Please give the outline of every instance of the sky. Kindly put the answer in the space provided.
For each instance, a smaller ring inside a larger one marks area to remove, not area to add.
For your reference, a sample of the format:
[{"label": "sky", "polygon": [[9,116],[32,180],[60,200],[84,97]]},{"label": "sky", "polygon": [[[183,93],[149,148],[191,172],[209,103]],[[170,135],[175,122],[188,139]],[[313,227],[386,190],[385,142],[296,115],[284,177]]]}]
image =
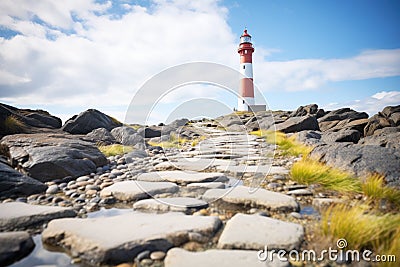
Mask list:
[{"label": "sky", "polygon": [[[314,103],[327,110],[350,107],[373,115],[388,105],[400,105],[400,1],[342,0],[267,1],[215,0],[194,1],[176,0],[133,1],[125,0],[102,1],[82,0],[57,1],[53,0],[1,0],[0,5],[0,102],[23,108],[44,109],[64,120],[89,108],[95,108],[124,122],[132,123],[135,118],[126,116],[127,111],[140,114],[139,101],[135,97],[148,81],[177,65],[195,62],[209,62],[223,65],[234,70],[239,70],[239,58],[237,51],[240,36],[246,26],[251,35],[255,50],[253,57],[254,82],[261,95],[255,99],[258,103],[266,102],[271,110],[295,110],[298,106]],[[171,120],[186,113],[189,118],[218,116],[236,106],[236,95],[217,85],[203,84],[199,82],[162,89],[168,93],[159,96],[146,120],[148,124]],[[151,98],[157,90],[148,89],[145,93]]]}]

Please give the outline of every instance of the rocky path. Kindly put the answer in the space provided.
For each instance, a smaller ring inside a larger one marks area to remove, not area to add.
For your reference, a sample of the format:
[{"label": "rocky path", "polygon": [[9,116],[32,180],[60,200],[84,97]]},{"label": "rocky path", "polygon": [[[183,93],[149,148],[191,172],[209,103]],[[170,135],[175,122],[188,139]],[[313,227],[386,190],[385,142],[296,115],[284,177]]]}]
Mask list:
[{"label": "rocky path", "polygon": [[[273,159],[275,148],[260,138],[242,133],[221,131],[199,123],[192,126],[203,131],[205,139],[195,146],[187,149],[166,149],[164,154],[154,148],[147,157],[140,153],[124,157],[109,157],[107,165],[97,168],[96,172],[73,180],[68,179],[48,182],[49,187],[46,193],[17,199],[17,203],[7,199],[0,209],[0,226],[7,230],[12,223],[15,229],[21,228],[40,232],[39,223],[49,222],[42,233],[42,243],[61,248],[73,258],[91,265],[113,265],[126,262],[138,266],[207,266],[211,264],[218,266],[266,266],[257,259],[257,251],[267,246],[271,249],[299,249],[305,237],[304,220],[299,208],[310,202],[311,189],[288,180],[289,169],[294,159]],[[105,208],[127,208],[124,214],[91,219],[93,212],[101,213]],[[11,208],[21,206],[12,218],[3,210]],[[287,266],[287,262],[267,262],[267,266]],[[37,222],[28,226],[26,221]]]}]

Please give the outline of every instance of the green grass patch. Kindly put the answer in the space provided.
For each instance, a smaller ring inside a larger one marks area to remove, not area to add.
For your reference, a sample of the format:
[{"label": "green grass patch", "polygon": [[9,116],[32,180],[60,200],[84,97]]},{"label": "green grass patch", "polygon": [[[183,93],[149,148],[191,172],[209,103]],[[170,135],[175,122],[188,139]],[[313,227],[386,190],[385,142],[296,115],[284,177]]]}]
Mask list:
[{"label": "green grass patch", "polygon": [[129,146],[126,146],[118,144],[112,144],[114,145],[110,145],[100,146],[98,147],[101,152],[107,157],[111,156],[122,155],[126,153],[132,152],[134,150],[133,147]]},{"label": "green grass patch", "polygon": [[259,130],[251,132],[251,134],[266,138],[266,141],[271,144],[277,144],[282,151],[281,155],[300,156],[300,155],[307,156],[311,152],[312,148],[303,144],[297,141],[295,135],[288,137],[285,133],[266,130]]},{"label": "green grass patch", "polygon": [[[357,203],[351,207],[344,204],[335,205],[331,206],[322,213],[321,226],[322,235],[329,240],[334,247],[337,240],[342,238],[346,239],[347,243],[346,249],[354,249],[359,250],[368,249],[377,254],[396,255],[397,261],[400,257],[400,215],[387,213],[382,215],[370,210],[363,204]],[[395,263],[386,263],[392,266],[396,266]]]},{"label": "green grass patch", "polygon": [[291,176],[293,180],[303,184],[319,184],[328,189],[344,192],[361,192],[361,182],[355,177],[348,173],[335,168],[332,168],[321,162],[307,158],[294,163],[290,172]]},{"label": "green grass patch", "polygon": [[373,200],[386,200],[398,206],[400,206],[400,190],[385,185],[384,182],[384,176],[377,174],[369,176],[366,180],[362,185],[362,190],[364,194]]}]

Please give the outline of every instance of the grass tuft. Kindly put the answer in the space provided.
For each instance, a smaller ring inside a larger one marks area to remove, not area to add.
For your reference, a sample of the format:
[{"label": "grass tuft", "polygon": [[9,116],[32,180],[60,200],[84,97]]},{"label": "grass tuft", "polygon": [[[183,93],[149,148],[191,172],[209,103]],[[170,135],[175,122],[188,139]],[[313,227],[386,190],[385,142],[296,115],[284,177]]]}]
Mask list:
[{"label": "grass tuft", "polygon": [[384,176],[377,174],[368,177],[366,181],[362,185],[362,190],[364,194],[373,200],[386,200],[398,206],[400,206],[400,190],[384,185]]},{"label": "grass tuft", "polygon": [[300,183],[307,184],[319,184],[325,187],[325,188],[345,192],[361,192],[361,182],[350,174],[335,168],[332,168],[318,161],[307,158],[294,163],[290,172],[292,179]]},{"label": "grass tuft", "polygon": [[100,146],[98,147],[101,152],[107,157],[111,156],[122,155],[133,151],[133,147],[129,146],[126,146],[118,144],[112,144],[114,145],[110,145]]},{"label": "grass tuft", "polygon": [[[330,207],[322,213],[321,226],[322,235],[333,244],[339,239],[343,238],[347,240],[347,245],[346,249],[354,249],[359,250],[368,249],[377,254],[396,255],[397,260],[399,258],[400,246],[400,215],[387,213],[383,215],[377,214],[372,211],[368,211],[365,205],[358,203],[351,207],[344,204],[334,205]],[[395,263],[387,263],[390,265],[395,266]]]},{"label": "grass tuft", "polygon": [[277,144],[282,151],[281,155],[299,156],[301,155],[306,156],[312,151],[312,147],[304,145],[297,141],[295,135],[288,137],[285,133],[266,130],[259,130],[251,132],[251,134],[266,138],[266,141],[271,144]]},{"label": "grass tuft", "polygon": [[182,146],[183,145],[190,142],[190,140],[186,138],[182,138],[175,134],[171,134],[170,137],[171,138],[167,141],[159,142],[160,143],[154,142],[148,142],[150,145],[155,146],[159,146],[163,148],[181,148]]},{"label": "grass tuft", "polygon": [[17,117],[14,115],[9,115],[4,121],[4,128],[5,132],[13,134],[22,132],[26,126],[26,124]]}]

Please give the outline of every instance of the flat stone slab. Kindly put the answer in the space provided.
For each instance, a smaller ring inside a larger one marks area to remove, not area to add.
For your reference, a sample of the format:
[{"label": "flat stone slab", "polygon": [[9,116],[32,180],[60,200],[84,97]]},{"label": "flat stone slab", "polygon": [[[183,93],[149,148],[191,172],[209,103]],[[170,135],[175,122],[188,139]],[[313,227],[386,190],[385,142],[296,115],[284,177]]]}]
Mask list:
[{"label": "flat stone slab", "polygon": [[5,266],[23,258],[31,253],[35,246],[33,240],[27,232],[2,232],[0,235],[0,265]]},{"label": "flat stone slab", "polygon": [[241,175],[245,173],[261,173],[266,175],[270,175],[277,174],[285,175],[289,173],[289,170],[283,167],[278,166],[262,165],[257,166],[253,165],[242,165],[230,166],[226,166],[220,165],[222,166],[216,166],[217,171],[235,173],[239,175]]},{"label": "flat stone slab", "polygon": [[7,203],[0,203],[0,231],[10,231],[20,230],[24,229],[37,227],[53,219],[61,218],[66,217],[75,217],[76,213],[73,209],[69,208],[49,206],[33,205],[28,204],[20,202],[11,202]]},{"label": "flat stone slab", "polygon": [[164,261],[164,267],[202,267],[207,266],[230,267],[242,267],[246,266],[257,267],[284,267],[289,266],[289,262],[282,262],[277,259],[273,261],[266,260],[265,262],[258,260],[257,251],[247,250],[228,250],[212,249],[200,252],[192,252],[179,248],[174,248],[169,250]]},{"label": "flat stone slab", "polygon": [[256,206],[269,210],[295,211],[299,210],[299,205],[293,197],[280,193],[274,192],[259,188],[257,189],[244,186],[235,186],[237,187],[222,189],[210,189],[205,192],[203,196],[204,200],[209,202],[216,201],[221,201],[226,203],[247,206]]},{"label": "flat stone slab", "polygon": [[266,246],[270,249],[283,249],[287,251],[298,248],[304,237],[304,230],[302,225],[293,223],[286,222],[259,215],[253,215],[241,214],[239,213],[232,217],[227,223],[222,233],[218,242],[218,248],[227,249],[238,249],[261,250]]},{"label": "flat stone slab", "polygon": [[160,163],[154,166],[154,169],[159,170],[180,170],[197,171],[201,171],[211,167],[214,166],[213,159],[190,158],[180,158],[175,160],[171,157],[172,158],[168,161]]},{"label": "flat stone slab", "polygon": [[208,207],[208,203],[202,200],[194,198],[184,197],[175,197],[171,198],[161,198],[149,199],[141,200],[133,204],[133,208],[136,210],[152,210],[165,212],[170,211],[180,211],[185,212],[191,209],[200,209]]},{"label": "flat stone slab", "polygon": [[189,188],[199,188],[216,189],[224,189],[226,187],[224,183],[220,182],[206,182],[202,183],[191,183],[186,186]]},{"label": "flat stone slab", "polygon": [[68,248],[70,256],[79,256],[84,261],[89,261],[93,265],[109,264],[109,265],[132,261],[139,253],[145,250],[156,251],[165,251],[174,246],[178,246],[185,242],[189,239],[189,233],[198,233],[207,238],[211,238],[221,225],[221,221],[217,217],[211,216],[191,216],[176,212],[160,214],[133,212],[116,216],[103,218],[83,219],[76,218],[72,219],[60,219],[51,221],[41,235],[44,243],[61,247]]},{"label": "flat stone slab", "polygon": [[165,182],[158,182],[136,181],[124,181],[122,182],[117,182],[110,186],[105,188],[100,192],[100,196],[103,197],[113,196],[117,199],[123,201],[134,201],[154,196],[158,194],[167,193],[174,193],[178,191],[179,187],[175,183]]},{"label": "flat stone slab", "polygon": [[210,182],[218,180],[220,182],[225,182],[229,179],[222,173],[216,173],[214,172],[210,173],[206,173],[190,171],[159,171],[157,172],[153,172],[140,174],[136,179],[141,181],[156,182],[172,182],[185,185],[190,183],[197,182]]}]

